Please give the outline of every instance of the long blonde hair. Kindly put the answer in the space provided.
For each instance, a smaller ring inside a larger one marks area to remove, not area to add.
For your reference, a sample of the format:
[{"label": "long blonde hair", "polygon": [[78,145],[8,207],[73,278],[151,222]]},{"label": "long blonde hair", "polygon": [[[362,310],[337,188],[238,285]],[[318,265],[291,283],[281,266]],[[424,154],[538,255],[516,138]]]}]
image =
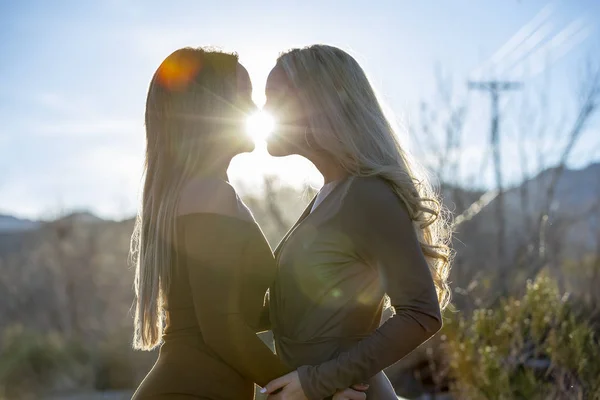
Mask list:
[{"label": "long blonde hair", "polygon": [[163,61],[153,76],[148,91],[145,114],[146,150],[142,199],[131,240],[130,259],[135,266],[135,310],[134,349],[151,350],[160,343],[163,331],[164,313],[170,286],[172,261],[175,255],[173,246],[176,242],[175,220],[178,204],[178,196],[186,182],[206,167],[204,157],[215,150],[219,135],[223,133],[225,123],[232,121],[236,91],[236,77],[237,55],[196,48],[183,48],[174,52]]},{"label": "long blonde hair", "polygon": [[277,65],[281,67],[297,90],[301,105],[308,111],[308,124],[315,143],[337,160],[348,173],[358,176],[380,176],[386,180],[406,206],[432,274],[442,310],[449,303],[450,291],[447,282],[451,261],[450,239],[451,235],[447,221],[448,215],[441,203],[440,198],[418,165],[402,147],[365,73],[356,60],[347,53],[335,47],[324,45],[314,45],[306,48],[290,50],[279,57]]}]

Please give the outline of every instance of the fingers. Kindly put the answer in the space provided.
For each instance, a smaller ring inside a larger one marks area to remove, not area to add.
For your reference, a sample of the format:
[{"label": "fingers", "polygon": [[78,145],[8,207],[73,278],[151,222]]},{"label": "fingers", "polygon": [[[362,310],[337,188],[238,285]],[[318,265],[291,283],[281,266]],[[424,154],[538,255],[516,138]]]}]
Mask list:
[{"label": "fingers", "polygon": [[368,390],[369,386],[370,385],[365,383],[361,383],[359,384],[355,384],[351,386],[351,388],[357,391],[364,392]]},{"label": "fingers", "polygon": [[343,390],[336,392],[334,396],[333,395],[333,400],[366,400],[367,397],[365,393],[348,388]]},{"label": "fingers", "polygon": [[283,388],[285,386],[289,383],[291,379],[290,374],[288,374],[274,380],[270,382],[264,387],[260,390],[260,393],[272,394],[279,389]]},{"label": "fingers", "polygon": [[284,394],[283,393],[283,389],[281,388],[277,389],[275,389],[272,393],[267,395],[268,400],[278,400],[283,399]]}]

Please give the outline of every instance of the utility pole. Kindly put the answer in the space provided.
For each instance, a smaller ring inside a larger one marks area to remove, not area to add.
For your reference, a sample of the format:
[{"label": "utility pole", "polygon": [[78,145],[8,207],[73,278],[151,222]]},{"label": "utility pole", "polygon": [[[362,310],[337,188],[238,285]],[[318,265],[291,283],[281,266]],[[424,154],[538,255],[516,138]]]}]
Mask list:
[{"label": "utility pole", "polygon": [[505,232],[504,209],[503,190],[501,156],[499,129],[499,98],[500,92],[519,89],[523,86],[520,82],[502,81],[491,80],[493,81],[470,81],[468,84],[469,89],[484,91],[489,93],[491,97],[491,127],[490,144],[492,149],[496,186],[498,194],[496,201],[496,218],[498,226],[498,234],[499,238],[497,250],[498,250],[498,260],[502,264],[505,254]]}]

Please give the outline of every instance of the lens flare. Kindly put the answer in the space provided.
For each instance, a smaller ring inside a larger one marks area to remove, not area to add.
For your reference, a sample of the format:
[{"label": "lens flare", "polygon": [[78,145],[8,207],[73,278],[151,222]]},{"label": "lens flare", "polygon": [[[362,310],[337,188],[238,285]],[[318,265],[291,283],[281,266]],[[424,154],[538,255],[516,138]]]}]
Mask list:
[{"label": "lens flare", "polygon": [[169,56],[161,65],[158,71],[158,82],[167,89],[172,90],[183,90],[199,71],[202,67],[201,59],[190,54],[178,54]]},{"label": "lens flare", "polygon": [[249,116],[246,123],[247,132],[252,138],[256,143],[265,141],[274,129],[275,125],[274,119],[267,113],[263,111],[259,111]]}]

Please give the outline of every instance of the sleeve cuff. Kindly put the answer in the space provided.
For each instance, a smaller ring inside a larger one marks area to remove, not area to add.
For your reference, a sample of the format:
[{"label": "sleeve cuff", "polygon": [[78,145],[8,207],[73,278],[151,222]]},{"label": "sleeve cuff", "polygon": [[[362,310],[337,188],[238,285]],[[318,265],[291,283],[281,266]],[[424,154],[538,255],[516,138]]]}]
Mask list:
[{"label": "sleeve cuff", "polygon": [[316,371],[316,367],[307,365],[296,368],[299,378],[302,389],[306,397],[310,400],[321,400],[326,397],[331,395],[334,393],[328,393],[324,394],[318,393],[315,382],[314,378]]}]

